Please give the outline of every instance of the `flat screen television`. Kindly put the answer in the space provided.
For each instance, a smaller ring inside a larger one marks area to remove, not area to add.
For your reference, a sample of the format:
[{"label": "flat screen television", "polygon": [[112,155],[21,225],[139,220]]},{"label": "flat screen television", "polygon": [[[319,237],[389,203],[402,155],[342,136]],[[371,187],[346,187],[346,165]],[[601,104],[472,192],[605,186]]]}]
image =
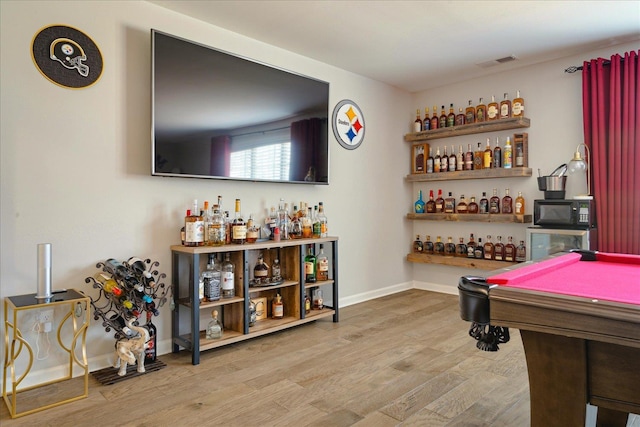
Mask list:
[{"label": "flat screen television", "polygon": [[329,83],[278,68],[177,37],[152,29],[152,175],[158,176],[317,184],[328,184],[329,156],[328,143]]}]

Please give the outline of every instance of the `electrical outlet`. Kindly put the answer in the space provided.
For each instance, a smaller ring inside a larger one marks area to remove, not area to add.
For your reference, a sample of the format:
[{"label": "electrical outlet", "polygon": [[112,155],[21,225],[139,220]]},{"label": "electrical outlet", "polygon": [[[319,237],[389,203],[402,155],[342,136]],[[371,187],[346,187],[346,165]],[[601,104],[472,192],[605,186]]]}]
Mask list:
[{"label": "electrical outlet", "polygon": [[53,322],[53,315],[54,313],[53,309],[44,309],[46,310],[41,310],[38,314],[37,321],[40,323],[44,324]]}]

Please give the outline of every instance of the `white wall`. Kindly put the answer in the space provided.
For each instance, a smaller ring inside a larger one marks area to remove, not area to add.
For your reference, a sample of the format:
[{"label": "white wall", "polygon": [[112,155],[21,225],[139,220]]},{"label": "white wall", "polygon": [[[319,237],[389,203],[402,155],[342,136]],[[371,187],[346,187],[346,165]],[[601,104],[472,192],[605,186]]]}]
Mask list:
[{"label": "white wall", "polygon": [[[329,221],[329,234],[339,236],[340,296],[344,304],[384,293],[393,285],[411,286],[412,266],[403,261],[411,227],[403,219],[412,194],[402,181],[407,169],[409,148],[403,143],[404,113],[411,95],[391,87],[166,10],[145,2],[118,1],[65,2],[4,1],[0,2],[1,32],[0,82],[1,102],[1,253],[0,290],[2,297],[36,292],[36,244],[46,242],[53,244],[53,289],[76,288],[96,296],[83,279],[97,272],[95,264],[108,258],[148,257],[160,262],[160,270],[170,275],[170,245],[179,243],[179,232],[185,211],[194,198],[212,200],[221,194],[229,207],[234,198],[242,198],[243,211],[259,217],[282,197],[290,203],[323,201]],[[344,149],[330,137],[330,186],[309,186],[150,177],[150,27],[329,82],[331,108],[344,98],[356,102],[365,115],[366,137],[360,148],[352,152]],[[76,27],[90,36],[101,49],[105,67],[100,81],[89,89],[73,90],[58,87],[41,76],[30,58],[30,41],[41,28],[57,23]],[[113,337],[94,321],[88,339],[91,371],[104,367],[113,348]],[[157,321],[161,353],[170,351],[170,310],[166,305]],[[42,366],[57,366],[60,355],[54,354]],[[29,331],[34,319],[26,319],[25,338],[35,339]]]}]

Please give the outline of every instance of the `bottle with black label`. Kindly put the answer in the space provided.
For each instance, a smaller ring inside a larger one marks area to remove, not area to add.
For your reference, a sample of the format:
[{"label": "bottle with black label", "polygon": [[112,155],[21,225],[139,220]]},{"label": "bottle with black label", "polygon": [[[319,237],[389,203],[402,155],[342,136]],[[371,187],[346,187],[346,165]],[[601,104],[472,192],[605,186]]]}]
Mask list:
[{"label": "bottle with black label", "polygon": [[152,322],[153,311],[146,311],[146,322],[145,327],[149,333],[149,340],[146,345],[144,350],[145,354],[144,360],[144,364],[152,363],[156,361],[157,355],[157,331],[156,326]]}]

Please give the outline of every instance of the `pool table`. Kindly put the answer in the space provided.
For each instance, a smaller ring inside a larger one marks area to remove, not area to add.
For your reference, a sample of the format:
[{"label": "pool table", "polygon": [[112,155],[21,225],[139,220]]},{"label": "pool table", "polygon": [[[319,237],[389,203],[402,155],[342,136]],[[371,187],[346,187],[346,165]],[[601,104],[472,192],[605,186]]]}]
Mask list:
[{"label": "pool table", "polygon": [[625,425],[629,413],[640,414],[640,256],[583,251],[556,254],[539,261],[531,261],[492,272],[487,278],[467,276],[461,278],[458,284],[461,318],[473,322],[472,330],[487,327],[498,329],[495,350],[509,339],[508,328],[519,328],[524,347],[528,370],[531,404],[531,426],[585,426],[586,402],[598,407],[598,425]]}]

